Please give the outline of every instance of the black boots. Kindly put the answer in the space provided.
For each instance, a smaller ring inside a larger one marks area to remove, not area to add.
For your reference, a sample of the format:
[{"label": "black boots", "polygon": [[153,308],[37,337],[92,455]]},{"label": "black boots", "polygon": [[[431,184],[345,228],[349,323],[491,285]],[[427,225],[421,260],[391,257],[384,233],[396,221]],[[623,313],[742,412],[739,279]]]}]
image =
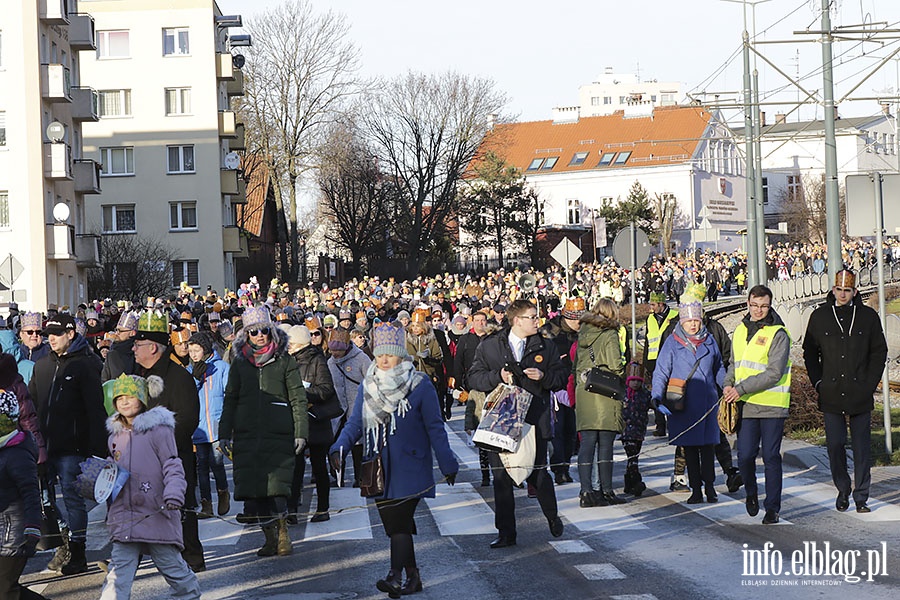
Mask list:
[{"label": "black boots", "polygon": [[400,590],[401,595],[410,595],[422,591],[423,587],[418,568],[412,567],[414,568],[406,568],[406,574],[407,578]]},{"label": "black boots", "polygon": [[735,467],[726,470],[726,486],[729,493],[734,493],[738,491],[743,484],[742,476],[740,475],[739,470]]},{"label": "black boots", "polygon": [[83,573],[87,571],[88,567],[85,554],[85,542],[70,541],[69,544],[70,557],[68,562],[61,568],[62,575],[73,575]]},{"label": "black boots", "polygon": [[265,537],[265,541],[263,546],[257,551],[257,555],[261,557],[266,557],[273,556],[277,553],[278,547],[278,536],[277,529],[275,524],[268,524],[261,527]]},{"label": "black boots", "polygon": [[642,478],[639,472],[634,472],[632,473],[626,472],[624,478],[624,484],[623,493],[633,495],[636,497],[640,497],[647,487],[645,483],[643,483]]},{"label": "black boots", "polygon": [[376,587],[378,590],[388,594],[389,598],[401,598],[401,572],[391,569],[385,578],[381,579],[376,582]]}]

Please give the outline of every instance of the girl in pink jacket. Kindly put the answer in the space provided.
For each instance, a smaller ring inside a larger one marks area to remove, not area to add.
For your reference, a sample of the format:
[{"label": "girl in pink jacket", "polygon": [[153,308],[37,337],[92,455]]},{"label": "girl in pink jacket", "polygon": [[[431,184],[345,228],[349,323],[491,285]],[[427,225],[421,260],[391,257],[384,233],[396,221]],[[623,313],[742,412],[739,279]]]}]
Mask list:
[{"label": "girl in pink jacket", "polygon": [[177,598],[200,599],[200,587],[196,576],[182,558],[183,540],[179,509],[183,505],[187,488],[184,469],[176,448],[174,433],[174,413],[161,406],[148,410],[147,405],[151,388],[155,397],[162,392],[163,381],[157,376],[146,378],[123,374],[113,382],[114,412],[107,421],[109,453],[115,463],[130,474],[122,489],[113,498],[108,510],[107,523],[113,542],[111,562],[100,600],[126,600],[130,598],[133,581],[142,554],[150,556],[159,571],[173,589]]}]

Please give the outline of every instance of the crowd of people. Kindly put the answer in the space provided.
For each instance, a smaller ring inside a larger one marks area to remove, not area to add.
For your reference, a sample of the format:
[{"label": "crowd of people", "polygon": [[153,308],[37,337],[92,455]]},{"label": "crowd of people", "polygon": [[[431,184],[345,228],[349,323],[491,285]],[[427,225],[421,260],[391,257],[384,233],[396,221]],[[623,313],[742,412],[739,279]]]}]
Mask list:
[{"label": "crowd of people", "polygon": [[[496,536],[491,549],[517,544],[514,489],[520,482],[539,503],[552,537],[563,535],[554,486],[571,483],[571,460],[576,461],[584,509],[620,504],[646,491],[638,463],[652,408],[656,435],[668,437],[675,450],[671,490],[690,492],[687,503],[716,502],[716,458],[731,494],[745,486],[747,513],[760,511],[754,464],[761,447],[766,469],[764,524],[777,522],[781,506],[780,437],[790,400],[790,336],[772,307],[772,292],[764,285],[745,290],[743,254],[700,253],[654,259],[634,274],[636,300],[650,305],[641,357],[635,356],[617,309],[630,295],[631,277],[611,261],[533,273],[533,285],[516,270],[477,277],[449,273],[407,281],[367,276],[333,288],[325,285],[294,289],[273,279],[265,289],[254,278],[233,291],[199,293],[185,285],[173,296],[136,302],[99,300],[74,308],[49,306],[46,313],[11,311],[0,332],[0,517],[14,525],[0,542],[0,588],[39,598],[16,582],[40,538],[42,495],[66,518],[49,569],[70,575],[86,572],[87,505],[76,485],[84,459],[104,455],[131,474],[124,490],[112,499],[107,517],[113,545],[101,598],[128,598],[140,554],[149,555],[180,598],[200,597],[197,574],[206,568],[197,520],[230,515],[232,499],[243,502],[237,521],[261,527],[264,540],[258,556],[291,555],[290,525],[298,523],[307,457],[317,502],[310,523],[330,520],[330,488],[348,484],[375,498],[391,548],[389,572],[375,586],[393,598],[423,590],[414,550],[415,511],[421,497],[434,497],[433,459],[451,486],[459,469],[442,422],[462,410],[469,435],[480,427],[486,397],[503,385],[526,390],[532,401],[522,418],[534,435],[523,480],[511,476],[501,454],[481,448],[481,484],[494,487]],[[887,346],[877,321],[858,301],[852,271],[843,271],[824,307],[813,316],[804,344],[805,361],[821,398],[839,510],[847,510],[851,492],[859,512],[867,512],[868,470],[858,466],[851,485],[843,452],[848,417],[855,447],[862,441]],[[776,270],[797,274],[822,270],[822,248],[774,246],[768,258]],[[703,302],[730,293],[746,294],[748,313],[733,336],[705,313]],[[715,420],[720,398],[744,408],[737,439],[738,467],[733,466],[731,445]],[[854,242],[844,246],[847,266],[865,266],[874,259],[872,246]],[[622,495],[612,477],[615,440],[622,440],[627,458]],[[848,339],[861,366],[843,367],[844,348],[832,340]],[[609,389],[587,382],[600,372],[621,384]],[[233,494],[225,472],[225,458],[233,461]],[[853,387],[853,403],[845,401],[847,384]]]}]

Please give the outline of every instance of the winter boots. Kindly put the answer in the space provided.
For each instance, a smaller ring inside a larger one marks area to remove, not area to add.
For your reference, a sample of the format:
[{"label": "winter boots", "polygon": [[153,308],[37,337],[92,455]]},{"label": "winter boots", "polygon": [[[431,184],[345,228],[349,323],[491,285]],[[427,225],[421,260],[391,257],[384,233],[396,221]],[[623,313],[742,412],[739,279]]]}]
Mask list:
[{"label": "winter boots", "polygon": [[624,478],[624,486],[623,493],[633,495],[639,498],[646,489],[646,484],[643,483],[642,478],[639,472],[626,472]]},{"label": "winter boots", "polygon": [[61,569],[61,573],[66,576],[78,574],[86,572],[88,569],[85,553],[86,545],[84,541],[70,541],[69,544],[70,557],[67,563]]},{"label": "winter boots", "polygon": [[53,571],[60,571],[64,565],[68,563],[70,558],[68,529],[63,528],[60,533],[62,544],[57,548],[54,556],[47,565],[46,569]]},{"label": "winter boots", "polygon": [[223,516],[228,514],[230,510],[230,492],[226,489],[224,490],[217,490],[218,498],[218,504],[217,511],[219,516]]},{"label": "winter boots", "polygon": [[262,526],[262,530],[265,536],[265,541],[263,546],[257,551],[257,555],[261,557],[266,557],[273,556],[277,553],[278,547],[278,541],[277,526],[274,524],[267,524]]},{"label": "winter boots", "polygon": [[197,516],[198,519],[208,519],[213,517],[213,512],[212,501],[207,499],[201,499],[201,507]]},{"label": "winter boots", "polygon": [[277,531],[277,552],[278,556],[289,556],[292,552],[292,547],[289,535],[287,523],[285,518],[279,518],[276,525]]}]

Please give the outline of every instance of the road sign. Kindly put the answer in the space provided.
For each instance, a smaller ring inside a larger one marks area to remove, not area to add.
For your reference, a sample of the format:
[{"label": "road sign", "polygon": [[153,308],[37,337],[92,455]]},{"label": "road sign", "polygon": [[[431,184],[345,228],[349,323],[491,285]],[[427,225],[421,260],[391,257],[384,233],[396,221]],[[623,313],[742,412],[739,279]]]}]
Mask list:
[{"label": "road sign", "polygon": [[[626,227],[619,231],[616,236],[613,245],[612,254],[617,263],[624,268],[632,268],[632,253],[630,237],[630,228]],[[652,246],[646,233],[639,228],[635,228],[634,267],[640,267],[646,262],[650,255]]]},{"label": "road sign", "polygon": [[9,254],[7,258],[0,264],[0,284],[4,285],[5,287],[10,288],[21,275],[24,269],[24,268],[12,254]]},{"label": "road sign", "polygon": [[564,237],[550,253],[550,256],[565,268],[567,269],[581,257],[582,252],[572,241]]},{"label": "road sign", "polygon": [[[869,174],[847,175],[845,185],[846,195],[847,235],[855,237],[866,237],[875,235],[876,222],[875,205],[875,183]],[[882,198],[891,200],[883,202],[883,228],[887,235],[897,235],[900,231],[900,203],[893,200],[900,196],[900,174],[882,174]]]}]

